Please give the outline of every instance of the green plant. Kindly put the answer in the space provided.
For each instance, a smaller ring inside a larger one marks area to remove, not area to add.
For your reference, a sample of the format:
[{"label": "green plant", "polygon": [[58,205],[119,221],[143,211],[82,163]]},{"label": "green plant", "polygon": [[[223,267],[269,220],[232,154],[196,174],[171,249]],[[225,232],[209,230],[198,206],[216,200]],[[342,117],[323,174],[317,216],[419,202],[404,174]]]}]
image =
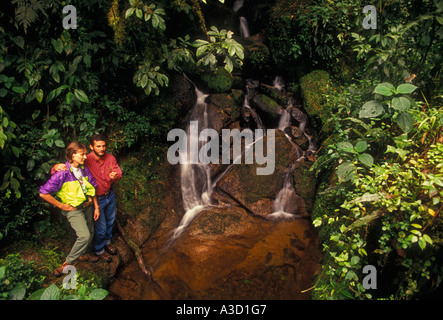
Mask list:
[{"label": "green plant", "polygon": [[0,299],[20,300],[24,298],[27,290],[31,290],[41,285],[44,279],[43,277],[35,272],[33,268],[33,262],[26,262],[17,254],[11,254],[0,260]]},{"label": "green plant", "polygon": [[[360,170],[355,161],[367,150],[368,142],[359,141],[354,144],[342,140],[326,146],[328,157],[346,159],[347,166],[355,165],[348,172],[339,166],[336,170],[338,178],[335,187],[329,187],[327,196],[333,206],[327,211],[317,211],[313,225],[328,232],[321,232],[325,256],[321,274],[317,280],[315,295],[323,299],[366,299],[374,298],[374,294],[361,286],[364,275],[360,272],[365,265],[370,264],[377,266],[377,270],[383,270],[393,258],[401,261],[398,273],[393,279],[388,279],[396,285],[396,290],[376,294],[376,298],[404,299],[411,298],[426,286],[435,287],[435,279],[441,276],[439,267],[431,262],[436,260],[433,256],[441,247],[441,209],[443,178],[442,170],[443,148],[441,141],[441,127],[443,123],[441,108],[420,109],[415,101],[411,101],[409,112],[412,119],[412,129],[397,136],[388,125],[382,130],[387,130],[391,140],[386,146],[381,158]],[[383,85],[376,90],[387,96],[394,96],[395,88]],[[374,122],[365,133],[372,133]],[[350,137],[348,129],[347,135],[341,134],[338,138]],[[351,172],[353,178],[346,179]],[[366,136],[369,142],[372,135]],[[408,92],[414,88],[406,87]],[[388,103],[394,104],[391,98]],[[397,92],[403,92],[401,87]]]},{"label": "green plant", "polygon": [[208,31],[209,41],[200,39],[194,41],[194,45],[197,49],[196,54],[198,60],[197,62],[197,66],[207,66],[211,68],[215,68],[219,65],[219,60],[222,61],[224,68],[230,73],[232,72],[235,66],[241,66],[244,55],[244,51],[242,45],[240,44],[232,38],[233,32],[224,29],[219,31],[216,27],[212,26],[210,31]]},{"label": "green plant", "polygon": [[110,293],[106,290],[98,288],[90,288],[86,285],[81,285],[79,289],[77,289],[75,293],[64,295],[63,293],[65,289],[58,288],[55,284],[52,284],[46,288],[43,288],[34,292],[29,296],[28,300],[103,300]]},{"label": "green plant", "polygon": [[[386,82],[377,85],[374,90],[374,93],[386,97],[392,97],[392,99],[383,101],[373,100],[366,102],[362,107],[359,114],[359,118],[375,118],[385,114],[388,116],[393,118],[395,122],[404,132],[408,132],[412,130],[414,123],[411,115],[408,111],[411,106],[411,99],[405,96],[405,95],[413,93],[417,88],[416,86],[409,83],[401,84],[396,88],[391,84]],[[385,110],[384,105],[387,105],[387,110]]]}]

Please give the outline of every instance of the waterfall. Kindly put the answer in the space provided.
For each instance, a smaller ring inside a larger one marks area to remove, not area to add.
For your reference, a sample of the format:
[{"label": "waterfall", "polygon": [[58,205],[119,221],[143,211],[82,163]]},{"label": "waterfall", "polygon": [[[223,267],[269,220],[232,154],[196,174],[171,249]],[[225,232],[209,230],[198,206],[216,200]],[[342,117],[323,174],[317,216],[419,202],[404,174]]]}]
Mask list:
[{"label": "waterfall", "polygon": [[240,31],[241,37],[246,38],[250,36],[249,28],[247,20],[244,16],[242,16],[239,18],[240,22]]},{"label": "waterfall", "polygon": [[[279,192],[274,203],[274,212],[267,216],[268,219],[276,220],[285,219],[291,219],[295,218],[293,212],[289,212],[289,207],[293,198],[295,194],[294,188],[291,183],[291,179],[293,171],[295,166],[293,164],[286,174],[283,187]],[[300,161],[301,157],[296,162]]]},{"label": "waterfall", "polygon": [[233,6],[233,11],[236,12],[243,7],[244,1],[245,0],[236,0]]},{"label": "waterfall", "polygon": [[288,106],[283,112],[280,118],[278,125],[278,129],[282,131],[291,124],[291,118],[290,109],[293,107]]},{"label": "waterfall", "polygon": [[[269,219],[275,220],[286,219],[292,219],[297,217],[297,213],[293,211],[297,208],[293,205],[297,200],[297,195],[291,183],[292,174],[298,162],[304,161],[306,154],[310,152],[315,153],[315,148],[312,142],[312,137],[305,132],[306,120],[307,120],[306,115],[302,113],[299,109],[294,107],[292,99],[289,99],[288,103],[281,116],[278,125],[278,129],[284,132],[284,128],[291,126],[291,118],[294,117],[299,123],[299,128],[309,140],[309,146],[308,151],[297,155],[297,160],[288,168],[286,172],[282,189],[279,192],[274,202],[273,212],[266,217]],[[284,83],[282,77],[276,76],[273,82],[273,86],[279,90],[284,91]],[[295,144],[289,136],[285,132],[285,135],[295,148]]]},{"label": "waterfall", "polygon": [[[187,141],[189,153],[185,152],[180,154],[181,162],[180,169],[181,179],[182,199],[185,211],[186,211],[179,225],[174,231],[173,236],[174,241],[197,215],[211,205],[211,198],[213,187],[211,180],[209,164],[194,163],[190,160],[197,158],[200,147],[205,143],[199,140],[199,133],[203,130],[209,128],[209,123],[207,111],[207,105],[205,100],[208,95],[201,92],[196,87],[195,90],[197,96],[197,100],[191,112],[190,123],[193,121],[198,121],[198,127],[188,126],[186,132],[188,137]],[[200,146],[196,150],[192,146],[196,145]]]},{"label": "waterfall", "polygon": [[279,90],[282,91],[284,91],[285,87],[284,86],[284,82],[282,77],[278,75],[277,75],[274,80],[273,82],[273,86]]}]

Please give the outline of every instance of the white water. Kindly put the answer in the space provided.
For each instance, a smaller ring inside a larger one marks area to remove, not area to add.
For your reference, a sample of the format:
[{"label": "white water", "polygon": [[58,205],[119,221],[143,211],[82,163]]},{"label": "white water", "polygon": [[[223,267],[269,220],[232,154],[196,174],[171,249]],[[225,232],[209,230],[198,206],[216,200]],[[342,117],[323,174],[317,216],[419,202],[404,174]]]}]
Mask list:
[{"label": "white water", "polygon": [[278,75],[277,75],[274,80],[273,82],[273,86],[279,90],[282,91],[284,91],[285,87],[284,86],[284,82],[282,77]]},{"label": "white water", "polygon": [[[234,164],[240,163],[241,157],[252,149],[253,145],[262,139],[258,139],[245,146],[244,150],[241,155],[236,157],[230,165],[215,179],[211,179],[209,164],[196,163],[198,164],[191,163],[191,159],[195,158],[194,153],[198,151],[205,142],[199,140],[199,135],[202,130],[210,128],[207,109],[208,108],[205,100],[208,95],[201,92],[196,87],[195,90],[197,97],[196,103],[191,111],[191,115],[189,121],[198,121],[198,130],[192,130],[189,125],[186,131],[188,138],[187,140],[189,153],[180,154],[182,199],[185,213],[180,222],[178,227],[174,229],[171,243],[177,239],[191,222],[202,212],[211,207],[214,206],[211,202],[212,193],[219,180],[224,176],[232,169]],[[291,219],[297,216],[297,212],[287,212],[290,204],[294,196],[294,190],[291,183],[292,175],[296,163],[304,159],[303,155],[298,154],[298,159],[287,170],[282,188],[277,195],[274,203],[273,212],[266,217],[269,219]],[[263,125],[259,116],[249,104],[249,100],[252,96],[252,89],[258,86],[258,83],[250,80],[247,85],[247,93],[243,104],[244,112],[248,112],[252,116],[257,127],[262,129]],[[283,131],[286,127],[291,126],[291,111],[294,107],[290,102],[282,114],[277,128]],[[274,80],[274,86],[284,91],[284,84],[279,76]],[[308,151],[314,149],[311,145],[311,137],[305,133],[309,140],[309,147]],[[298,127],[304,132],[305,122],[301,122]],[[192,150],[191,145],[199,145],[197,150]],[[296,144],[288,138],[290,137],[285,134],[292,144]],[[195,142],[197,138],[198,143]]]},{"label": "white water", "polygon": [[246,38],[250,36],[249,28],[247,19],[243,16],[242,16],[239,18],[240,22],[240,33],[241,37]]},{"label": "white water", "polygon": [[233,6],[233,11],[236,12],[243,7],[244,1],[245,0],[236,0]]},{"label": "white water", "polygon": [[[291,183],[292,174],[297,163],[304,160],[304,155],[297,154],[298,158],[291,166],[286,174],[283,186],[279,192],[274,202],[273,213],[267,215],[267,219],[277,220],[288,219],[292,219],[297,216],[297,212],[287,212],[295,194],[293,187]],[[291,125],[291,111],[294,107],[290,100],[279,120],[278,129],[282,131],[287,127]],[[312,142],[312,137],[305,132],[306,120],[304,120],[299,123],[299,128],[308,139],[309,143],[308,153],[310,151],[315,153],[315,147]],[[279,90],[284,91],[284,84],[283,79],[277,75],[272,85]],[[285,135],[292,144],[295,144],[285,132]]]},{"label": "white water", "polygon": [[[184,207],[186,211],[179,225],[174,231],[172,240],[175,240],[199,213],[211,206],[211,197],[213,189],[211,181],[210,170],[209,165],[200,163],[196,164],[191,164],[191,159],[194,159],[203,142],[199,141],[199,131],[209,128],[209,124],[207,110],[207,105],[205,100],[208,95],[203,93],[196,88],[195,90],[197,97],[196,103],[191,111],[191,116],[190,121],[198,121],[198,130],[191,130],[189,125],[186,131],[188,138],[187,140],[189,153],[185,152],[180,154],[181,161],[181,165],[180,169],[181,179],[182,199]],[[190,146],[196,145],[194,141],[198,141],[199,148],[195,150]]]},{"label": "white water", "polygon": [[278,125],[278,129],[279,129],[282,131],[291,124],[291,116],[290,111],[291,107],[287,107],[283,112],[280,118]]}]

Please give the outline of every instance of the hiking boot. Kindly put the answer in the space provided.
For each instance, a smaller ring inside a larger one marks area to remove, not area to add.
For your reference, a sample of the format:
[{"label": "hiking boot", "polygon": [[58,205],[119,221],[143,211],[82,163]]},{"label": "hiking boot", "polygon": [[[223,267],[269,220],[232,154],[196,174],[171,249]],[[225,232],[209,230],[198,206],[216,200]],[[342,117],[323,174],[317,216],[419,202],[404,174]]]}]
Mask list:
[{"label": "hiking boot", "polygon": [[82,256],[81,256],[77,259],[81,262],[96,262],[100,259],[99,258],[97,255],[89,253],[89,254]]},{"label": "hiking boot", "polygon": [[107,244],[109,245],[105,245],[104,249],[110,254],[112,255],[116,255],[117,253],[117,248],[111,244]]},{"label": "hiking boot", "polygon": [[105,251],[102,251],[104,252],[100,254],[96,254],[96,255],[98,258],[107,262],[111,262],[112,260],[111,256]]},{"label": "hiking boot", "polygon": [[53,271],[54,276],[59,277],[63,274],[63,270],[65,267],[70,265],[69,263],[65,261],[64,263]]}]

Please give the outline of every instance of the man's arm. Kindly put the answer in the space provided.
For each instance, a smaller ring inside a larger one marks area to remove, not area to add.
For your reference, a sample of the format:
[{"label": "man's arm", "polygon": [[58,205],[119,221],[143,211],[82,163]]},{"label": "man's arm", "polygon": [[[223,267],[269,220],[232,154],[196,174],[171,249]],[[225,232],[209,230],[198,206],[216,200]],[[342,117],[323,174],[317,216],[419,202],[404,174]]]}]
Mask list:
[{"label": "man's arm", "polygon": [[57,163],[59,164],[55,164],[51,170],[51,174],[55,174],[53,173],[60,171],[64,171],[68,170],[66,164],[62,163]]},{"label": "man's arm", "polygon": [[122,176],[122,172],[114,156],[112,156],[112,168],[110,173],[109,176],[113,183],[119,181]]},{"label": "man's arm", "polygon": [[95,221],[99,218],[100,212],[100,208],[98,204],[98,202],[96,196],[94,196],[93,199],[94,209],[94,213],[93,218],[94,216],[94,221]]}]

